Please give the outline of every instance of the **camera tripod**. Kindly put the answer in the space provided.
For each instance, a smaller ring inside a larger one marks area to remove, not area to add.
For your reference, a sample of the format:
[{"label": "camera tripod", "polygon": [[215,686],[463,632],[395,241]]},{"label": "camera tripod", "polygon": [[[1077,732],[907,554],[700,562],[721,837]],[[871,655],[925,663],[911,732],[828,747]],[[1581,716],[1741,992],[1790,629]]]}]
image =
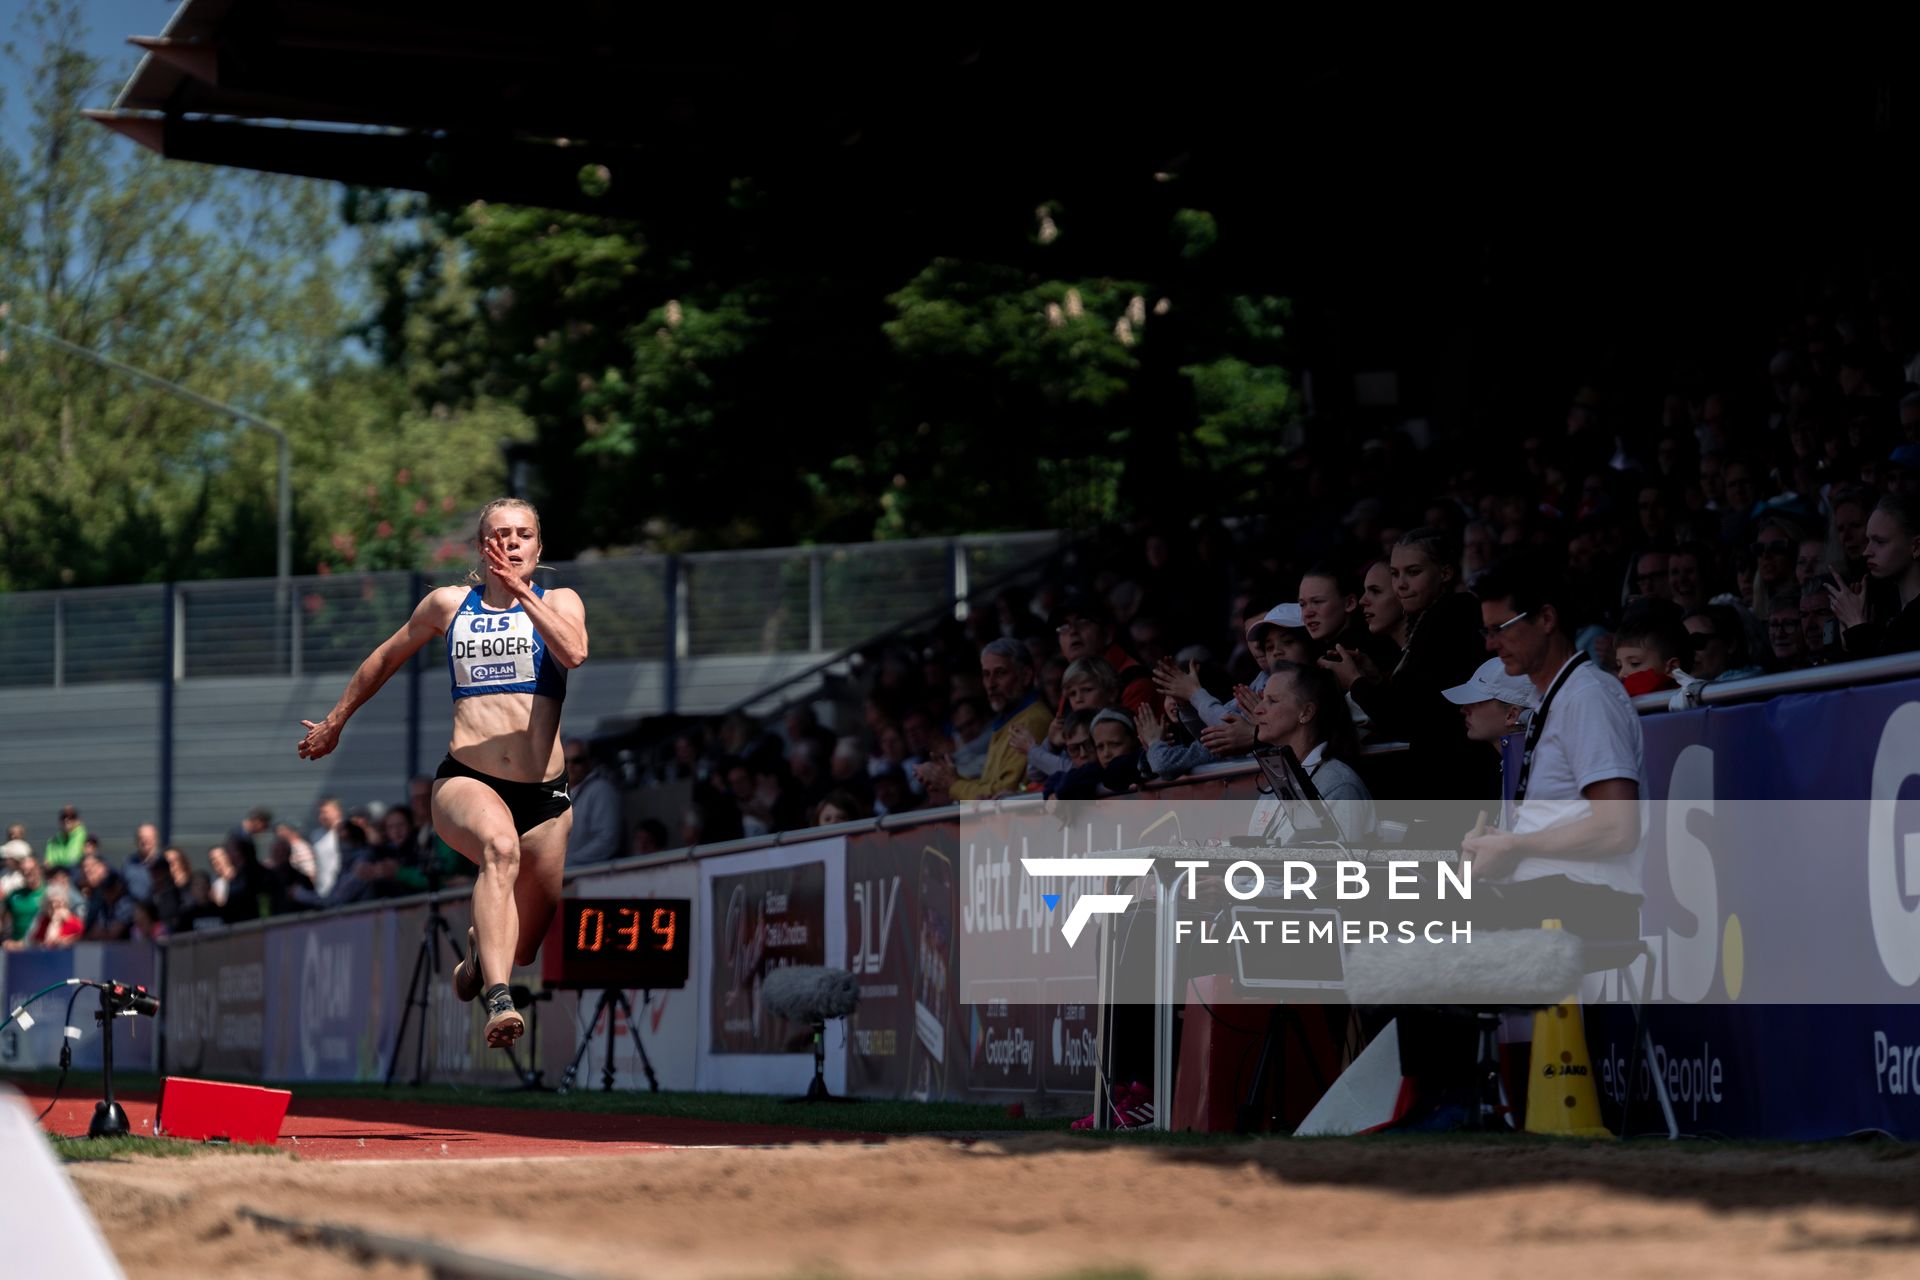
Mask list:
[{"label": "camera tripod", "polygon": [[[587,1025],[575,1054],[556,1091],[562,1095],[570,1092],[576,1075],[590,1048],[595,1029],[603,1012],[608,1018],[606,1054],[602,1075],[603,1090],[611,1092],[616,1074],[615,1061],[616,1034],[612,1018],[616,1009],[626,1015],[627,1027],[637,1051],[651,1092],[659,1092],[659,1085],[642,1039],[634,1008],[623,990],[608,988],[602,990],[593,1014]],[[640,1010],[650,1007],[651,991],[643,991]]]},{"label": "camera tripod", "polygon": [[416,1007],[420,1010],[420,1022],[415,1048],[415,1070],[409,1085],[418,1086],[425,1082],[428,1069],[428,1044],[432,1023],[430,997],[441,973],[439,946],[441,933],[446,933],[457,962],[465,958],[460,947],[453,938],[450,924],[439,910],[439,881],[437,875],[429,881],[428,913],[425,920],[403,1014],[384,1079],[384,1086],[390,1088],[393,1084],[406,1035]]},{"label": "camera tripod", "polygon": [[[457,964],[467,957],[453,934],[452,926],[439,910],[439,877],[430,878],[428,909],[412,975],[409,981],[407,999],[384,1080],[384,1087],[392,1087],[410,1022],[417,1007],[421,1015],[415,1046],[415,1067],[410,1086],[420,1086],[428,1077],[428,1047],[432,1028],[431,995],[441,976],[440,939],[443,932]],[[529,1068],[522,1068],[512,1045],[504,1047],[521,1090],[536,1091],[544,1088],[539,1079],[543,1073],[532,1065],[538,1062],[538,1012],[534,1010],[532,1046]],[[515,987],[515,1008],[524,1007],[537,1000],[550,998],[550,993],[528,993],[525,987]]]}]

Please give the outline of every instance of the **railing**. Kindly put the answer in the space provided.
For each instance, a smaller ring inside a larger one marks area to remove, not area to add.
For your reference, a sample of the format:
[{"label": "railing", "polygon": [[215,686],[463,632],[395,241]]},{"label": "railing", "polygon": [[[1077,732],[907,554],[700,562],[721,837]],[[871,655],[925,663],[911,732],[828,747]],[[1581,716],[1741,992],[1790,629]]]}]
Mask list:
[{"label": "railing", "polygon": [[[642,555],[561,563],[542,582],[577,587],[590,602],[595,657],[667,661],[715,655],[832,652],[853,645],[910,617],[965,600],[969,587],[1062,545],[1058,533],[1041,532],[666,556]],[[222,676],[292,676],[349,671],[400,623],[429,586],[460,581],[461,571],[451,568],[432,576],[401,571],[294,577],[283,590],[275,578],[0,594],[0,687],[31,687]]]},{"label": "railing", "polygon": [[950,606],[944,598],[937,606],[911,615],[900,616],[884,630],[855,632],[856,638],[844,641],[831,654],[763,687],[727,708],[726,714],[744,710],[758,714],[779,713],[792,703],[790,691],[806,686],[827,673],[845,670],[848,659],[861,650],[870,649],[932,628],[951,607],[954,616],[965,617],[971,596],[982,596],[1028,575],[1073,547],[1071,538],[1060,536],[1044,555],[1022,559],[1011,554],[972,556],[956,553],[949,559]]},{"label": "railing", "polygon": [[1694,685],[1685,693],[1669,691],[1644,694],[1633,699],[1635,708],[1643,715],[1668,711],[1767,699],[1782,694],[1828,690],[1920,675],[1920,651],[1835,663],[1823,666],[1726,681],[1711,681]]}]

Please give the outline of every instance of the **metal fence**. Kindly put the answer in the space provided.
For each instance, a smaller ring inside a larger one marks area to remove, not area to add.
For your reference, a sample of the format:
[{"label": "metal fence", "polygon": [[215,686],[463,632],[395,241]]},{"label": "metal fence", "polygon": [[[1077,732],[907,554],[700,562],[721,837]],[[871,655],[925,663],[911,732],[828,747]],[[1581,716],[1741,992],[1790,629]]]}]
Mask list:
[{"label": "metal fence", "polygon": [[[589,602],[593,653],[604,658],[667,661],[702,656],[833,652],[919,614],[966,599],[969,588],[1064,545],[1058,532],[1016,534],[661,556],[633,556],[558,564],[540,577],[543,585],[575,586]],[[114,682],[234,676],[295,676],[349,671],[400,624],[426,589],[458,578],[393,572],[205,582],[0,594],[0,687],[33,688]],[[437,641],[424,655],[431,661],[444,656]]]}]

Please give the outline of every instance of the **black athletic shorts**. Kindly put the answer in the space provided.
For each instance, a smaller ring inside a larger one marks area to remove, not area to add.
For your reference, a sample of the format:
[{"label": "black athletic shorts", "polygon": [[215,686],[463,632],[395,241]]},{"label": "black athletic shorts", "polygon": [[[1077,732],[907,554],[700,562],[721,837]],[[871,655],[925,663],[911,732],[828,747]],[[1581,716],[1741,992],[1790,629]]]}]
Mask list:
[{"label": "black athletic shorts", "polygon": [[449,754],[436,771],[436,779],[459,777],[475,779],[492,788],[507,806],[515,824],[517,833],[521,835],[567,811],[571,805],[565,773],[549,781],[540,783],[513,782],[488,775],[459,762]]}]

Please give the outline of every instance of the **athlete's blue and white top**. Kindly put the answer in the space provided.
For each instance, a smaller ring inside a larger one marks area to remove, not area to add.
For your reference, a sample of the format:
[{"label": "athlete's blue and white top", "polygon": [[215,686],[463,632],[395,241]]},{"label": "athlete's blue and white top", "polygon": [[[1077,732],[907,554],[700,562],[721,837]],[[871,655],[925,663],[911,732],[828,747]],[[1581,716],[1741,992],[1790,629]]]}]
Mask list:
[{"label": "athlete's blue and white top", "polygon": [[[568,669],[549,655],[547,644],[519,603],[504,611],[484,606],[481,588],[471,588],[448,628],[446,638],[453,699],[505,693],[528,693],[565,701]],[[544,589],[534,585],[535,597],[544,597]]]}]

